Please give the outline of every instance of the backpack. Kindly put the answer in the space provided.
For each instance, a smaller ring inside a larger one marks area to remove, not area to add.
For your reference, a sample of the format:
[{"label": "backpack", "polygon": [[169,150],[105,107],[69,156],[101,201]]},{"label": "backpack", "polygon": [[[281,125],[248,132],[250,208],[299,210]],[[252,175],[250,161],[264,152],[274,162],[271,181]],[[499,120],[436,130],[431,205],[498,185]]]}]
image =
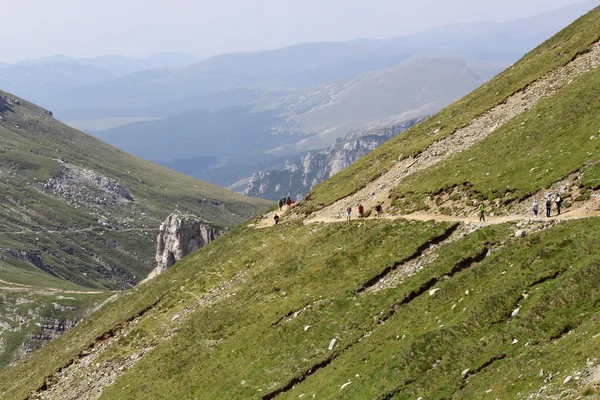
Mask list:
[{"label": "backpack", "polygon": [[549,199],[547,199],[546,202],[546,207],[549,208],[552,206],[552,201]]}]

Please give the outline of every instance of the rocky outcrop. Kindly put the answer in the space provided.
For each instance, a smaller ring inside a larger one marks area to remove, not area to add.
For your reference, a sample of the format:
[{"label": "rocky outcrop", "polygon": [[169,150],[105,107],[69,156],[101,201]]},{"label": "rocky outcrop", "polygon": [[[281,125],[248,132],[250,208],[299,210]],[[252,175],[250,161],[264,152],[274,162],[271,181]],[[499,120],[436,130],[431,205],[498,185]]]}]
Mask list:
[{"label": "rocky outcrop", "polygon": [[188,215],[171,214],[161,226],[157,239],[157,247],[156,256],[157,266],[152,275],[159,275],[185,256],[211,242],[226,231],[223,229],[213,227],[197,217]]},{"label": "rocky outcrop", "polygon": [[294,159],[288,159],[283,167],[278,169],[257,172],[252,175],[243,188],[235,188],[248,196],[259,197],[275,200],[285,196],[300,199],[316,185],[344,169],[388,140],[425,119],[426,118],[418,118],[385,128],[366,132],[353,132],[337,139],[335,144],[328,149],[316,152],[312,152]]},{"label": "rocky outcrop", "polygon": [[61,172],[59,176],[41,183],[42,187],[46,191],[71,203],[80,203],[107,206],[105,205],[113,206],[123,202],[133,202],[134,200],[129,191],[117,181],[91,170],[70,165],[62,158],[57,161],[61,164]]}]

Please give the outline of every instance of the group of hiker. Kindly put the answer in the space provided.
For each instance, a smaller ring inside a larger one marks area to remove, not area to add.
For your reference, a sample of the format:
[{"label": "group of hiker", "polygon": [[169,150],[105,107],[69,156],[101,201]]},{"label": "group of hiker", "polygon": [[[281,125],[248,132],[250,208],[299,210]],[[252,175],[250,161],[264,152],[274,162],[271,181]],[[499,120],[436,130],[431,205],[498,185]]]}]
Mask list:
[{"label": "group of hiker", "polygon": [[[381,217],[383,213],[383,207],[382,205],[379,201],[373,208],[373,209],[376,213],[377,218]],[[365,218],[365,211],[364,207],[360,202],[357,207],[358,211],[358,217],[362,219],[363,218]],[[346,218],[349,222],[350,221],[352,217],[352,211],[353,211],[351,206],[348,206],[346,210]]]},{"label": "group of hiker", "polygon": [[[278,203],[279,209],[281,212],[284,206],[290,207],[295,204],[295,203],[294,199],[293,201],[290,196],[286,197],[282,197]],[[276,225],[278,224],[280,219],[279,215],[275,214],[273,218],[274,220],[274,224]]]},{"label": "group of hiker", "polygon": [[[563,200],[560,194],[552,195],[554,194],[548,194],[544,199],[545,206],[546,212],[546,217],[549,218],[552,216],[552,210],[554,204],[557,212],[557,216],[561,216],[561,211]],[[481,203],[478,208],[479,212],[479,222],[485,222],[486,207],[484,203]],[[537,218],[539,214],[540,208],[538,201],[534,198],[532,206],[532,210],[535,218]]]},{"label": "group of hiker", "polygon": [[282,211],[283,206],[287,206],[286,205],[289,207],[294,204],[295,204],[294,200],[290,199],[292,198],[288,196],[287,198],[285,197],[281,198],[278,203],[279,207],[279,210]]},{"label": "group of hiker", "polygon": [[[557,215],[560,217],[563,200],[560,194],[553,195],[549,194],[545,199],[546,217],[549,218],[551,217],[553,205],[555,205],[557,211]],[[539,205],[538,200],[534,199],[532,207],[532,212],[533,210],[534,217],[537,217],[539,213]]]},{"label": "group of hiker", "polygon": [[[546,209],[546,217],[549,218],[552,216],[553,205],[556,209],[558,217],[561,215],[561,211],[563,200],[560,194],[549,194],[544,198],[544,202]],[[485,204],[483,202],[478,205],[479,217],[479,222],[485,222],[486,210]],[[288,207],[294,204],[294,202],[290,197],[279,199],[279,207],[281,211],[286,204]],[[381,202],[378,202],[373,208],[378,219],[383,215],[383,207]],[[532,210],[535,218],[539,217],[540,205],[536,199],[533,200]],[[365,218],[365,208],[360,202],[357,207],[359,219]],[[352,214],[353,210],[351,205],[346,208],[346,220],[350,221],[352,218]],[[274,217],[274,223],[278,225],[280,217],[276,214]]]}]

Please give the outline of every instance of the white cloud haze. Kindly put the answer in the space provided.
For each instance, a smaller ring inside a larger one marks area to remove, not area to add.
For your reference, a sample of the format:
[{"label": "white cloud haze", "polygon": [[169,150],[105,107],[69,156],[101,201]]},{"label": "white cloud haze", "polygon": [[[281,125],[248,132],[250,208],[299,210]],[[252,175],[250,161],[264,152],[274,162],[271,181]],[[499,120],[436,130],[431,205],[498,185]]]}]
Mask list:
[{"label": "white cloud haze", "polygon": [[117,53],[133,56],[142,56],[165,51],[178,51],[207,56],[224,52],[258,50],[309,41],[343,40],[361,37],[381,38],[396,36],[450,23],[488,20],[499,21],[519,18],[580,2],[583,0],[418,0],[191,0],[0,0],[3,35],[0,60],[13,62],[21,59],[59,54],[86,57]]}]

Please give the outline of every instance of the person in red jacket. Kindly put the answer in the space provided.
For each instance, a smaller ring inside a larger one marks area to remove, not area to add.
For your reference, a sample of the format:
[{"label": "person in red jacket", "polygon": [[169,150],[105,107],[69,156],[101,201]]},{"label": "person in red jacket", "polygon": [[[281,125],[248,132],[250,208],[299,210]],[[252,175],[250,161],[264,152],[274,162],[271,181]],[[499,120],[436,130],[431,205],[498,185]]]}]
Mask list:
[{"label": "person in red jacket", "polygon": [[364,216],[364,208],[362,204],[359,204],[358,207],[359,218],[363,218]]}]

